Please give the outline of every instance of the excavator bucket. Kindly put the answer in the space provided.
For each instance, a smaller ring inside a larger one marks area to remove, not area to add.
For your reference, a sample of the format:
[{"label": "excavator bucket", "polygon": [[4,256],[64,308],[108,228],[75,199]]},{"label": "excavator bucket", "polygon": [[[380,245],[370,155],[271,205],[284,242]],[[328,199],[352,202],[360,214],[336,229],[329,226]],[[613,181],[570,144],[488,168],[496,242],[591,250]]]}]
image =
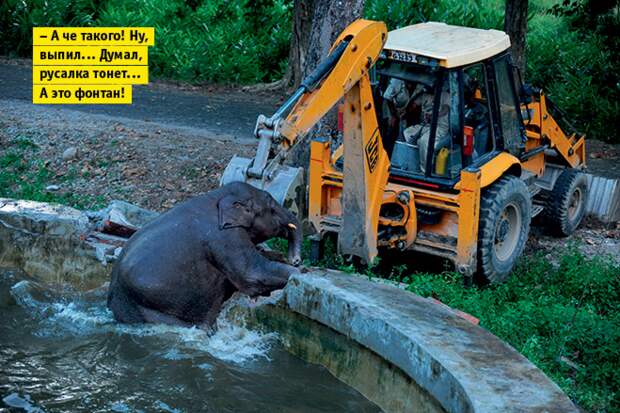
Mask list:
[{"label": "excavator bucket", "polygon": [[232,182],[245,182],[270,193],[274,198],[278,202],[299,217],[302,210],[305,190],[303,192],[303,168],[283,165],[275,165],[271,168],[267,169],[261,178],[255,178],[246,173],[254,160],[242,157],[234,156],[229,163],[224,171],[220,180],[220,185],[224,185]]}]

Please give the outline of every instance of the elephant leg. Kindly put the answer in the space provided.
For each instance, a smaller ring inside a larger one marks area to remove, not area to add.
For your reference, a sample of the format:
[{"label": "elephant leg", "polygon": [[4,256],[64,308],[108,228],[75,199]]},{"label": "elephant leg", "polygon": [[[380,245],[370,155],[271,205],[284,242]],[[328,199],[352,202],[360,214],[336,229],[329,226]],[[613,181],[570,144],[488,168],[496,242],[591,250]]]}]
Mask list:
[{"label": "elephant leg", "polygon": [[144,323],[145,320],[138,304],[136,304],[121,288],[115,288],[110,291],[107,302],[107,306],[112,312],[116,321],[129,324]]},{"label": "elephant leg", "polygon": [[159,311],[148,308],[147,307],[139,306],[139,308],[144,318],[144,321],[148,323],[161,324],[175,325],[185,327],[191,327],[195,324],[189,323],[171,315],[163,313]]},{"label": "elephant leg", "polygon": [[228,249],[220,249],[212,253],[217,265],[227,277],[230,282],[241,292],[250,296],[255,296],[265,294],[277,289],[283,288],[286,284],[291,274],[298,272],[296,268],[290,265],[278,262],[270,261],[257,251],[253,244],[249,243],[241,248],[238,246],[234,249],[235,254],[231,255]]},{"label": "elephant leg", "polygon": [[107,304],[109,309],[113,312],[115,319],[119,322],[129,324],[152,323],[175,325],[179,325],[187,327],[191,327],[193,325],[175,317],[144,306],[137,303],[125,292],[118,288],[112,291],[109,295]]}]

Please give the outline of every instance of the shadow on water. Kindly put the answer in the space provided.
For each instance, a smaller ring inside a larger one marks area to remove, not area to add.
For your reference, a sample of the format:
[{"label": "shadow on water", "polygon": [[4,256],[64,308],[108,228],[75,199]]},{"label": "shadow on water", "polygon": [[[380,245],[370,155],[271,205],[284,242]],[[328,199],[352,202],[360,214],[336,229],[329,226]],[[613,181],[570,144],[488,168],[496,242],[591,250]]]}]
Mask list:
[{"label": "shadow on water", "polygon": [[42,412],[65,411],[104,411],[127,412],[156,411],[179,412],[191,411],[238,412],[271,411],[304,412],[341,411],[375,412],[379,409],[354,390],[340,382],[321,367],[306,363],[284,351],[275,333],[262,333],[219,319],[217,331],[211,335],[200,329],[155,325],[130,326],[117,324],[105,306],[105,289],[79,293],[70,289],[52,289],[37,283],[16,272],[0,270],[0,407],[5,406],[11,411]]}]

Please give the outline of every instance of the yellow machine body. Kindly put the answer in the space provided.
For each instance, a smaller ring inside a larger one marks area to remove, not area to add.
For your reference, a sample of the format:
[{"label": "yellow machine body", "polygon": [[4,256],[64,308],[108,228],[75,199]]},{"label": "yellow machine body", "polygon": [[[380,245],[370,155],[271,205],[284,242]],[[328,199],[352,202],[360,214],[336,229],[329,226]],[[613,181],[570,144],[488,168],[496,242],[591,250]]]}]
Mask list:
[{"label": "yellow machine body", "polygon": [[[526,173],[531,177],[544,177],[549,150],[555,150],[556,161],[577,168],[585,166],[585,145],[583,136],[565,136],[547,110],[545,98],[542,94],[523,108],[530,115],[525,127],[527,140],[524,144],[526,156],[517,157],[504,150],[479,167],[462,169],[457,183],[448,190],[425,180],[402,180],[390,173],[391,164],[380,133],[369,72],[383,52],[388,33],[382,22],[359,20],[349,26],[334,43],[332,52],[344,42],[349,42],[340,58],[315,88],[306,89],[287,116],[268,122],[272,147],[276,147],[280,158],[334,106],[340,104],[343,119],[342,142],[333,148],[330,139],[315,139],[310,142],[310,161],[307,179],[307,214],[317,239],[328,233],[337,233],[339,253],[354,256],[369,264],[376,257],[380,248],[394,248],[400,250],[414,250],[447,258],[453,261],[458,271],[470,276],[476,269],[481,192],[506,174],[522,177]],[[431,223],[418,222],[416,210],[422,206],[441,211],[438,221]],[[503,37],[488,41],[487,53],[497,53],[499,47],[506,49],[509,44]],[[445,170],[447,153],[440,151],[436,169],[440,174]],[[462,64],[449,56],[438,58],[440,65]],[[481,51],[470,51],[473,60]],[[395,39],[403,43],[404,32]],[[387,50],[388,54],[399,56],[395,50]],[[383,233],[392,234],[386,238]]]}]

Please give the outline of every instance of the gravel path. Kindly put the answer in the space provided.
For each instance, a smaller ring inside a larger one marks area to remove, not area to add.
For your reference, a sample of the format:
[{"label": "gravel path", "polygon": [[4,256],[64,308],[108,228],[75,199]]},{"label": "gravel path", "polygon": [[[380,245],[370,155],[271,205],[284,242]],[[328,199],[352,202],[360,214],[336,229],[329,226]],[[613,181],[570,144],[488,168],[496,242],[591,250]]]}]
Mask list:
[{"label": "gravel path", "polygon": [[[212,86],[203,88],[197,87],[180,87],[166,82],[153,82],[145,86],[133,86],[133,103],[129,105],[61,105],[62,109],[67,108],[71,110],[91,114],[101,114],[110,116],[165,124],[171,126],[195,129],[194,134],[200,135],[200,131],[207,131],[214,135],[233,137],[239,139],[252,140],[252,134],[258,113],[272,115],[282,98],[280,95],[249,93],[236,89]],[[32,102],[32,66],[29,60],[4,60],[0,59],[0,99]],[[43,107],[53,107],[56,105],[39,105]]]}]

